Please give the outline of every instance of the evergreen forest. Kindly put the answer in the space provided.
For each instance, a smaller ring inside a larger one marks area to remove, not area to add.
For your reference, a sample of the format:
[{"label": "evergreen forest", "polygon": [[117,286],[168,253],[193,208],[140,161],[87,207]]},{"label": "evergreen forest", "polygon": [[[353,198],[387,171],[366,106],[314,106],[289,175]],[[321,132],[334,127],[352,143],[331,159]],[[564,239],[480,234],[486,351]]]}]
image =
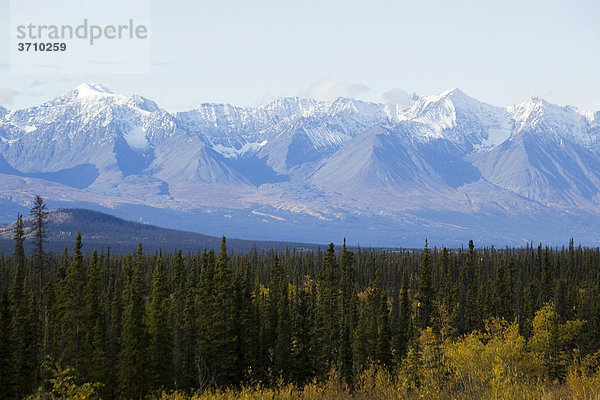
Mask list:
[{"label": "evergreen forest", "polygon": [[[476,248],[472,240],[465,249],[430,248],[425,240],[423,249],[386,250],[337,247],[332,244],[320,250],[305,250],[228,252],[224,236],[219,253],[202,249],[194,253],[144,253],[143,243],[126,255],[86,249],[84,227],[71,248],[61,253],[45,253],[45,202],[38,197],[32,213],[35,218],[32,235],[26,239],[21,215],[14,226],[14,253],[0,255],[0,399],[259,399],[528,398],[551,399],[600,397],[600,249],[576,246],[572,240],[561,248],[534,244],[521,248]],[[33,252],[25,255],[24,240],[32,240]]]}]

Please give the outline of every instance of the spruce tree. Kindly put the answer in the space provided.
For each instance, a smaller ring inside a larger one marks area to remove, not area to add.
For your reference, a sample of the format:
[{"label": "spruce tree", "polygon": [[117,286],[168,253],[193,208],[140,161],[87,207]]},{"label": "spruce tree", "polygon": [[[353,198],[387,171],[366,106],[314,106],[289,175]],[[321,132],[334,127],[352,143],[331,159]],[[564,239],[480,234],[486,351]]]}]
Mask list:
[{"label": "spruce tree", "polygon": [[235,308],[235,293],[234,289],[232,271],[229,265],[229,258],[226,247],[226,238],[223,236],[221,244],[221,250],[217,259],[215,276],[214,281],[214,291],[217,308],[215,323],[213,327],[214,343],[214,360],[217,373],[216,372],[217,383],[223,386],[231,385],[240,380],[238,380],[243,373],[243,367],[238,364],[236,349],[237,347],[236,327],[237,321],[234,319],[237,312]]},{"label": "spruce tree", "polygon": [[14,368],[15,364],[13,358],[13,350],[11,330],[12,321],[11,314],[11,307],[8,292],[6,291],[1,295],[0,306],[0,400],[7,400],[15,398],[14,388],[15,374]]},{"label": "spruce tree", "polygon": [[170,285],[172,293],[172,299],[170,305],[169,315],[173,332],[172,336],[173,368],[176,379],[181,380],[182,366],[184,355],[182,352],[185,333],[184,326],[184,311],[186,299],[186,281],[187,275],[185,263],[181,249],[179,249],[177,255]]},{"label": "spruce tree", "polygon": [[535,289],[535,285],[532,281],[527,288],[525,288],[522,301],[521,300],[522,307],[519,328],[521,334],[527,338],[531,335],[532,323],[535,312],[536,297]]},{"label": "spruce tree", "polygon": [[83,317],[85,321],[83,322],[85,338],[83,348],[86,381],[91,382],[104,382],[106,377],[106,311],[102,293],[103,289],[102,286],[98,255],[97,251],[94,250],[90,264],[87,284],[85,290]]},{"label": "spruce tree", "polygon": [[18,398],[22,398],[27,394],[27,377],[30,373],[26,369],[26,363],[24,356],[28,345],[25,340],[26,333],[25,333],[27,321],[27,311],[25,307],[26,301],[26,297],[24,287],[24,278],[21,267],[17,264],[12,284],[10,288],[10,301],[11,307],[10,311],[11,317],[11,332],[12,360],[14,364],[14,385],[15,393]]},{"label": "spruce tree", "polygon": [[391,334],[385,326],[389,321],[387,314],[387,303],[384,307],[384,295],[381,285],[381,269],[377,268],[375,279],[371,286],[366,290],[366,298],[361,310],[354,336],[354,362],[356,370],[354,374],[358,374],[371,363],[375,363],[389,365],[389,355],[384,353],[387,348],[387,353],[390,353],[390,346]]},{"label": "spruce tree", "polygon": [[294,304],[295,309],[293,314],[294,318],[292,348],[293,370],[293,378],[296,383],[300,385],[305,383],[314,376],[315,370],[312,344],[314,335],[313,330],[313,322],[314,309],[312,305],[310,287],[304,281],[304,286],[297,287],[296,292],[296,300]]},{"label": "spruce tree", "polygon": [[141,245],[137,252],[135,265],[129,253],[125,260],[126,268],[131,271],[130,280],[125,287],[125,305],[123,314],[122,333],[122,349],[119,355],[119,382],[120,394],[126,398],[143,398],[147,392],[148,382],[147,378],[148,368],[148,348],[147,331],[144,321],[144,315],[143,282],[140,267],[143,263]]},{"label": "spruce tree", "polygon": [[244,259],[241,265],[238,269],[234,279],[235,301],[235,309],[237,313],[235,319],[239,322],[236,326],[237,347],[236,351],[237,355],[238,364],[245,367],[241,378],[245,380],[250,379],[257,360],[255,345],[259,340],[260,321],[256,316],[256,306],[253,302],[254,277],[253,270]]},{"label": "spruce tree", "polygon": [[68,292],[65,282],[67,267],[70,263],[70,259],[66,248],[60,261],[57,266],[53,269],[48,283],[45,287],[44,305],[45,319],[46,317],[45,326],[44,349],[45,355],[58,362],[61,358],[64,345],[64,340],[62,335],[63,327],[63,319],[67,305]]},{"label": "spruce tree", "polygon": [[[552,298],[554,293],[552,272],[551,271],[551,267],[549,251],[547,246],[544,250],[542,259],[541,268],[540,287],[539,291],[538,306],[540,307]],[[537,251],[541,251],[541,249]]]},{"label": "spruce tree", "polygon": [[554,304],[555,310],[558,316],[558,319],[561,324],[565,323],[567,319],[567,312],[568,308],[567,299],[567,286],[565,280],[561,278],[558,280],[555,291],[554,300]]},{"label": "spruce tree", "polygon": [[13,282],[9,290],[10,306],[10,341],[12,353],[13,371],[13,392],[17,398],[24,398],[37,384],[39,360],[39,325],[37,304],[28,279],[25,278],[19,265],[17,265],[14,276]]},{"label": "spruce tree", "polygon": [[276,330],[276,337],[273,355],[274,360],[273,364],[274,372],[285,379],[290,377],[292,368],[291,361],[291,318],[287,290],[280,298],[278,303],[278,318]]},{"label": "spruce tree", "polygon": [[201,311],[197,316],[197,326],[198,338],[196,348],[196,359],[194,360],[196,381],[198,388],[202,393],[208,386],[215,384],[216,380],[216,368],[214,360],[215,344],[215,337],[214,337],[218,306],[216,299],[216,289],[214,285],[216,270],[214,253],[211,249],[208,253],[205,250],[202,260],[202,268],[200,273],[199,284],[197,290],[197,308]]},{"label": "spruce tree", "polygon": [[25,239],[23,219],[21,214],[19,214],[15,225],[14,232],[15,247],[14,249],[13,258],[15,265],[19,265],[21,269],[25,268],[25,258],[24,243]]},{"label": "spruce tree", "polygon": [[368,363],[372,361],[373,335],[371,328],[373,325],[369,314],[368,303],[361,308],[358,321],[357,326],[354,332],[354,336],[353,341],[355,374],[358,375],[367,367]]},{"label": "spruce tree", "polygon": [[272,343],[270,337],[271,328],[270,328],[268,296],[262,284],[258,280],[255,284],[253,292],[254,304],[254,314],[257,322],[256,345],[252,347],[252,361],[250,373],[250,378],[259,381],[268,381],[271,377],[270,373],[272,369],[271,356]]},{"label": "spruce tree", "polygon": [[317,357],[319,374],[323,376],[334,366],[338,359],[340,326],[340,297],[339,282],[340,276],[335,254],[334,244],[330,243],[328,248],[323,258],[323,269],[319,281],[318,291],[317,320],[317,331],[316,335],[318,343]]},{"label": "spruce tree", "polygon": [[399,303],[399,310],[397,332],[397,338],[393,348],[396,354],[397,361],[401,360],[406,354],[408,350],[408,345],[410,337],[411,325],[411,306],[408,294],[409,288],[408,290],[409,281],[408,274],[405,270],[402,281],[402,286]]},{"label": "spruce tree", "polygon": [[390,370],[391,370],[392,364],[391,340],[392,336],[389,318],[389,312],[387,304],[387,296],[383,290],[381,290],[379,296],[379,307],[377,319],[377,345],[375,357],[378,364]]},{"label": "spruce tree", "polygon": [[84,345],[87,333],[85,330],[86,326],[84,316],[85,298],[87,275],[82,252],[82,245],[81,234],[80,231],[77,235],[71,263],[66,272],[66,276],[57,302],[63,303],[62,310],[62,340],[64,344],[62,347],[61,360],[66,364],[74,368],[77,373],[85,376],[85,364],[89,361],[86,357]]},{"label": "spruce tree", "polygon": [[106,353],[107,375],[106,379],[107,397],[112,398],[116,397],[116,388],[118,387],[119,361],[119,354],[121,350],[122,329],[123,315],[123,288],[122,284],[123,278],[118,276],[118,266],[109,259],[110,271],[107,292],[108,290],[107,306],[108,313],[107,320],[107,344]]},{"label": "spruce tree", "polygon": [[422,258],[421,270],[419,278],[418,302],[418,311],[417,316],[418,326],[421,330],[431,325],[433,318],[433,313],[434,309],[433,305],[434,293],[432,281],[432,267],[430,251],[427,245],[427,239],[426,242]]},{"label": "spruce tree", "polygon": [[515,292],[516,278],[517,271],[515,262],[512,256],[507,266],[506,281],[505,287],[506,293],[506,300],[505,307],[507,307],[506,314],[505,318],[509,321],[513,321],[516,317],[516,312],[515,307],[517,302],[516,299],[517,297]]},{"label": "spruce tree", "polygon": [[196,346],[198,339],[197,314],[199,313],[197,298],[197,263],[193,262],[191,271],[187,278],[185,290],[185,300],[183,316],[183,330],[184,334],[181,340],[181,352],[182,356],[181,369],[176,383],[178,387],[187,390],[194,386],[196,382]]},{"label": "spruce tree", "polygon": [[27,344],[25,354],[24,353],[27,373],[26,377],[27,379],[27,389],[30,393],[37,388],[40,380],[41,344],[41,324],[39,312],[40,309],[37,297],[32,289],[32,283],[30,277],[26,276],[24,284],[24,291],[26,302],[26,307],[27,315],[25,329],[25,335],[24,340]]},{"label": "spruce tree", "polygon": [[341,295],[340,313],[339,356],[338,368],[341,376],[350,387],[353,383],[353,360],[352,337],[356,322],[354,318],[352,307],[353,303],[353,282],[354,276],[352,268],[353,258],[353,252],[349,251],[346,246],[346,241],[345,237],[339,259],[341,271],[340,287]]},{"label": "spruce tree", "polygon": [[466,283],[466,296],[464,302],[464,330],[458,333],[466,333],[479,328],[483,325],[483,321],[480,321],[479,308],[478,300],[480,296],[480,269],[478,268],[477,255],[474,249],[474,245],[472,239],[469,242],[469,250],[467,256],[466,265],[463,277]]},{"label": "spruce tree", "polygon": [[235,384],[243,373],[242,368],[237,362],[237,349],[235,296],[232,272],[228,264],[230,259],[227,254],[225,237],[222,237],[221,250],[216,262],[212,250],[203,258],[205,259],[198,292],[199,308],[203,311],[199,320],[198,357],[197,361],[200,390],[204,390],[207,386],[214,384],[225,386]]},{"label": "spruce tree", "polygon": [[283,300],[283,296],[287,297],[287,282],[285,278],[283,269],[279,262],[278,254],[274,254],[272,265],[270,272],[270,279],[268,297],[268,330],[267,334],[269,343],[270,342],[273,347],[277,339],[277,330],[279,323],[279,317],[280,305]]},{"label": "spruce tree", "polygon": [[45,260],[44,245],[47,239],[47,234],[46,229],[49,212],[46,209],[46,203],[44,198],[37,194],[34,198],[34,204],[31,210],[31,215],[33,218],[33,227],[32,225],[33,241],[34,268],[36,274],[38,293],[42,292],[44,265]]},{"label": "spruce tree", "polygon": [[584,327],[588,344],[585,349],[589,352],[594,352],[595,350],[600,348],[600,337],[597,333],[600,329],[600,273],[596,275],[596,280],[591,295],[592,300],[590,306],[588,323]]},{"label": "spruce tree", "polygon": [[163,389],[167,390],[172,378],[172,341],[170,329],[169,316],[170,303],[165,270],[163,266],[162,254],[159,254],[153,276],[152,286],[152,290],[147,310],[147,323],[149,339],[149,369],[148,373],[150,380],[150,387],[152,390]]},{"label": "spruce tree", "polygon": [[439,330],[442,340],[448,337],[455,337],[459,324],[458,318],[459,312],[459,285],[457,281],[455,266],[451,260],[450,253],[445,246],[442,250],[441,265],[443,270],[445,270],[445,284],[439,285],[438,300],[438,311],[436,315],[440,325]]}]

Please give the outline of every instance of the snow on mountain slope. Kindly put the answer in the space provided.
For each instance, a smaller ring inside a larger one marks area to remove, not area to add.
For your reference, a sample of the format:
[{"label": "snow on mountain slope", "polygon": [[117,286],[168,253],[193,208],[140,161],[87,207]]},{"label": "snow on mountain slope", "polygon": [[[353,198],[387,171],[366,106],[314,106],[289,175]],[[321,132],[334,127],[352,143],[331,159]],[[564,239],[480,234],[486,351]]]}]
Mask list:
[{"label": "snow on mountain slope", "polygon": [[191,132],[204,136],[214,145],[224,149],[224,155],[236,154],[243,146],[249,143],[260,143],[272,136],[282,129],[280,126],[287,126],[299,118],[312,115],[326,108],[327,104],[310,99],[290,98],[283,98],[257,108],[245,108],[232,106],[228,104],[202,104],[194,110],[176,113],[178,120],[182,127]]},{"label": "snow on mountain slope", "polygon": [[[479,226],[489,226],[486,219],[502,220],[506,215],[527,225],[529,216],[564,213],[565,220],[578,213],[600,216],[600,113],[553,105],[536,98],[505,109],[480,102],[455,88],[435,96],[413,96],[414,102],[407,108],[340,98],[330,103],[293,97],[279,99],[259,107],[247,108],[221,104],[203,104],[192,110],[174,113],[161,109],[154,101],[138,96],[121,96],[98,84],[84,84],[42,105],[20,110],[0,110],[0,174],[10,185],[0,188],[0,200],[20,205],[34,190],[41,193],[46,181],[49,195],[62,200],[61,189],[75,202],[90,204],[108,203],[150,209],[144,216],[173,212],[192,213],[200,209],[213,214],[213,227],[230,217],[234,227],[244,223],[277,224],[272,233],[287,229],[283,221],[302,221],[308,230],[320,223],[367,224],[376,219],[381,230],[393,229],[400,221],[457,232],[465,213],[480,218]],[[20,189],[18,200],[11,192]],[[448,223],[436,224],[436,218]]]},{"label": "snow on mountain slope", "polygon": [[382,127],[375,127],[355,138],[326,160],[317,170],[312,178],[312,182],[326,190],[357,194],[370,190],[394,192],[412,190],[431,190],[441,186],[441,178],[408,141],[408,137],[403,137]]},{"label": "snow on mountain slope", "polygon": [[564,208],[575,208],[600,210],[600,160],[589,150],[577,143],[555,136],[550,132],[544,135],[537,132],[528,131],[515,134],[512,138],[488,152],[483,152],[473,157],[473,165],[479,168],[483,177],[493,183],[527,198],[549,205]]},{"label": "snow on mountain slope", "polygon": [[375,127],[355,138],[323,162],[311,178],[311,182],[332,198],[338,196],[337,203],[349,207],[361,205],[380,207],[385,210],[440,210],[462,212],[498,212],[515,214],[538,208],[533,202],[484,179],[478,168],[457,155],[457,145],[442,139],[432,139],[422,142],[409,131],[397,130],[393,131],[383,127]]},{"label": "snow on mountain slope", "polygon": [[533,97],[527,101],[509,108],[509,110],[514,120],[515,132],[531,131],[543,135],[552,135],[559,138],[565,138],[582,145],[595,153],[600,153],[600,131],[598,124],[597,114],[581,111],[576,108],[568,106],[562,107],[551,104],[544,100],[537,97]]},{"label": "snow on mountain slope", "polygon": [[75,90],[77,93],[77,97],[82,98],[89,97],[108,96],[113,94],[109,89],[98,83],[93,83],[89,84],[82,84],[76,87]]},{"label": "snow on mountain slope", "polygon": [[[23,110],[12,111],[3,118],[2,129],[4,139],[0,145],[0,151],[10,165],[23,172],[54,172],[88,163],[97,167],[99,171],[98,182],[116,181],[133,172],[130,168],[136,164],[147,165],[146,159],[152,159],[152,148],[145,138],[146,123],[150,114],[159,110],[154,102],[138,97],[129,97],[113,94],[102,86],[96,85],[81,85],[70,92],[42,105]],[[143,166],[137,165],[135,169],[143,169]]]},{"label": "snow on mountain slope", "polygon": [[[9,165],[22,173],[60,172],[68,169],[79,168],[83,165],[93,165],[99,172],[91,188],[105,193],[110,192],[128,191],[127,186],[135,186],[141,195],[168,191],[169,185],[180,181],[201,183],[217,181],[228,184],[245,182],[244,178],[224,166],[220,156],[196,136],[191,136],[179,127],[173,115],[161,109],[152,101],[139,96],[124,96],[115,94],[98,84],[83,84],[68,93],[38,107],[10,112],[1,125],[3,139],[0,143],[0,150]],[[164,175],[169,179],[168,183],[161,179]],[[166,163],[164,157],[171,157]]]},{"label": "snow on mountain slope", "polygon": [[150,166],[153,175],[168,182],[201,183],[228,183],[243,184],[247,183],[245,178],[228,166],[222,156],[215,151],[197,137],[180,135],[160,144],[155,159]]},{"label": "snow on mountain slope", "polygon": [[306,161],[313,161],[334,151],[352,138],[375,124],[386,122],[388,118],[382,105],[341,98],[331,103],[294,97],[280,99],[256,108],[243,108],[226,105],[204,104],[194,110],[176,114],[181,126],[189,132],[205,137],[214,150],[229,158],[247,157],[256,156],[267,160],[267,164],[277,173],[284,174],[291,168]]},{"label": "snow on mountain slope", "polygon": [[487,148],[492,147],[504,141],[510,136],[512,125],[511,117],[507,110],[480,102],[468,96],[458,89],[451,89],[437,96],[427,96],[419,98],[410,109],[406,110],[405,114],[398,117],[399,121],[407,120],[423,124],[422,135],[425,139],[433,138],[450,140],[462,145],[467,152],[480,148]]}]

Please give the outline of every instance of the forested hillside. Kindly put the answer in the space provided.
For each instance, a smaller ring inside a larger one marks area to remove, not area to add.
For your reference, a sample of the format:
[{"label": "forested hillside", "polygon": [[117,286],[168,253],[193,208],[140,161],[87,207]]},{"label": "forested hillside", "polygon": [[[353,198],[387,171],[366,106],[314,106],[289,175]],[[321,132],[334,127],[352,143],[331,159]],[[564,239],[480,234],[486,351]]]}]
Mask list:
[{"label": "forested hillside", "polygon": [[[144,248],[148,251],[154,251],[160,249],[171,252],[181,248],[183,252],[195,251],[200,248],[212,249],[218,252],[220,245],[220,238],[193,232],[164,228],[153,225],[123,219],[97,211],[85,209],[56,209],[48,212],[45,228],[47,239],[44,247],[50,251],[62,251],[73,246],[78,230],[84,227],[86,238],[86,248],[102,250],[113,253],[124,254],[136,247],[138,242],[144,243]],[[284,249],[288,247],[315,249],[319,246],[314,244],[234,239],[228,239],[228,247],[236,251],[249,251],[255,248],[259,250],[276,249]],[[11,252],[14,247],[13,234],[15,223],[0,226],[0,251]],[[23,218],[25,238],[33,236],[33,216]],[[30,250],[31,242],[26,240],[24,244],[26,251]]]},{"label": "forested hillside", "polygon": [[596,398],[600,389],[599,361],[600,355],[600,250],[578,247],[571,242],[564,248],[549,248],[542,245],[516,249],[476,249],[471,241],[468,249],[426,248],[422,250],[377,251],[338,249],[331,245],[323,251],[247,252],[235,254],[227,251],[224,237],[219,252],[200,250],[194,254],[144,253],[142,244],[130,254],[119,256],[81,250],[86,236],[78,235],[71,253],[25,256],[19,222],[15,231],[15,252],[0,255],[0,398],[143,398],[151,396],[168,399],[199,398],[405,398]]}]

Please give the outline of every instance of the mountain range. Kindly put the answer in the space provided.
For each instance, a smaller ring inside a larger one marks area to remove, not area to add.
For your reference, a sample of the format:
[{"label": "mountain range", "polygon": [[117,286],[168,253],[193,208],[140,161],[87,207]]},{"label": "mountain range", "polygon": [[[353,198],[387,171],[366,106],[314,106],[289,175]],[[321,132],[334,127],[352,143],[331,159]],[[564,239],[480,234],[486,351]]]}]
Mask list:
[{"label": "mountain range", "polygon": [[0,109],[0,222],[14,221],[17,212],[26,212],[35,193],[44,196],[51,207],[89,208],[132,220],[202,233],[254,239],[325,243],[346,236],[351,244],[391,246],[421,246],[427,237],[436,245],[459,246],[472,238],[482,245],[522,245],[529,242],[564,243],[571,237],[584,244],[598,244],[600,231],[600,113],[555,105],[536,97],[508,108],[485,104],[454,88],[434,96],[413,95],[411,105],[369,103],[343,97],[330,103],[295,97],[279,99],[259,107],[237,107],[226,104],[204,104],[185,112],[168,112],[144,97],[115,94],[100,84],[84,84],[41,105],[19,110]]}]

